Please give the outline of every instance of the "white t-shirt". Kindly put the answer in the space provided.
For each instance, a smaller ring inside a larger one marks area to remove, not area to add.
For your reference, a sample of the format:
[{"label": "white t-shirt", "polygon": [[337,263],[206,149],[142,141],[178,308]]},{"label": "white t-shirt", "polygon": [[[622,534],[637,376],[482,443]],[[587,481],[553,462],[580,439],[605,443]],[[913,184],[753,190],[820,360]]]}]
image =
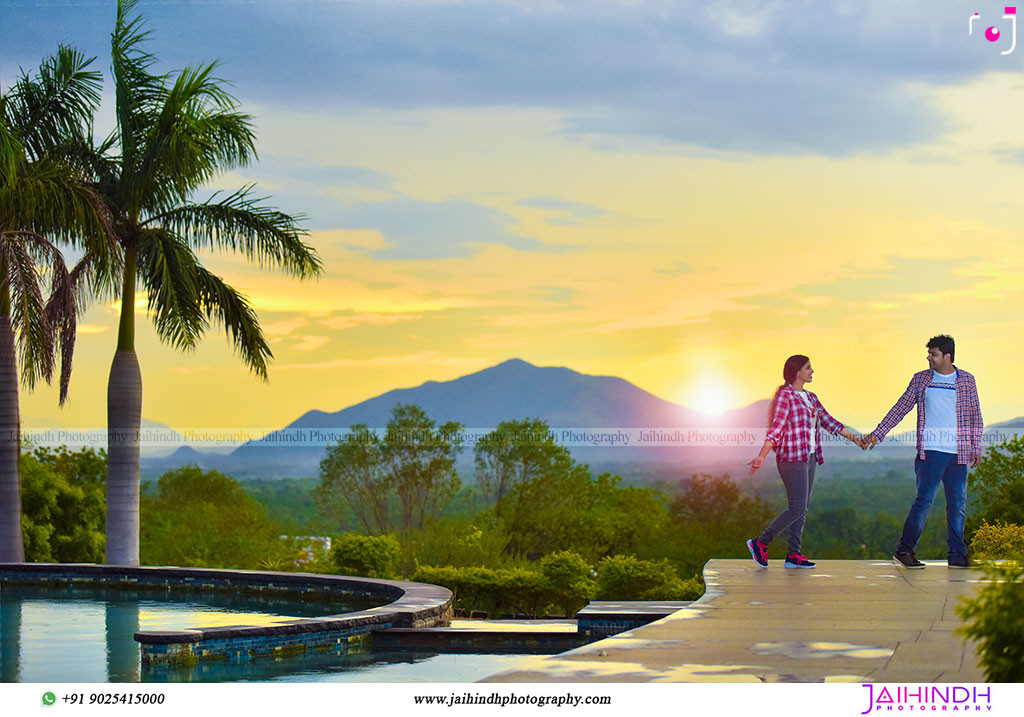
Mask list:
[{"label": "white t-shirt", "polygon": [[957,454],[957,447],[956,387],[955,385],[956,371],[947,375],[932,370],[932,379],[925,392],[925,425],[923,441],[923,449]]},{"label": "white t-shirt", "polygon": [[[815,438],[816,432],[815,430],[816,420],[810,422],[809,435],[807,440],[810,447],[810,453],[812,454],[816,453],[817,448]],[[796,390],[794,389],[797,395],[801,398],[803,402],[810,410],[813,416],[815,409],[816,408],[805,390]]]}]

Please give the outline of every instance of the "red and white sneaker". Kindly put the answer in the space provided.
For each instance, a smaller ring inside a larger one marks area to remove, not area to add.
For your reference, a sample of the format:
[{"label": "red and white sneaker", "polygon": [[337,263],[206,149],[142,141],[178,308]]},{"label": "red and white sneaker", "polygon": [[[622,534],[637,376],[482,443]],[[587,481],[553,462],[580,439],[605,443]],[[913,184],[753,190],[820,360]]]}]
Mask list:
[{"label": "red and white sneaker", "polygon": [[747,540],[746,544],[750,552],[755,563],[761,567],[768,567],[768,547],[760,542],[758,538]]}]

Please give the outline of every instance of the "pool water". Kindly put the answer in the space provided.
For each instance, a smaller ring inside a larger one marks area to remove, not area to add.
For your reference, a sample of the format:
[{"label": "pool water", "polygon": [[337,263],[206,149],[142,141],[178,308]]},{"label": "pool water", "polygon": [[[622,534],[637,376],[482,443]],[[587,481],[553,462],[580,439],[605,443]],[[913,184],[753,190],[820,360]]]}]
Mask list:
[{"label": "pool water", "polygon": [[171,630],[220,625],[260,625],[289,618],[313,617],[365,609],[380,602],[331,603],[226,594],[107,590],[93,587],[64,589],[49,587],[5,586],[0,592],[0,682],[204,682],[255,681],[452,682],[472,681],[517,666],[531,655],[475,655],[393,650],[381,654],[366,646],[345,654],[311,652],[304,655],[280,659],[261,658],[242,664],[203,662],[192,668],[141,665],[140,648],[133,635],[140,630]]}]

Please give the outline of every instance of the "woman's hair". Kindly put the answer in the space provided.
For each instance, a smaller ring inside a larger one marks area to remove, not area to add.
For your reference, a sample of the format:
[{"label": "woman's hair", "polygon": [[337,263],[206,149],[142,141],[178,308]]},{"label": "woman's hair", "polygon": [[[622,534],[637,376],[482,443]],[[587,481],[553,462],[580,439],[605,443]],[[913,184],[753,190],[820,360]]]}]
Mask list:
[{"label": "woman's hair", "polygon": [[768,425],[770,426],[773,418],[779,392],[787,385],[792,384],[800,370],[809,362],[809,357],[802,355],[793,355],[786,360],[783,369],[783,375],[784,383],[777,388],[771,400],[768,412]]}]

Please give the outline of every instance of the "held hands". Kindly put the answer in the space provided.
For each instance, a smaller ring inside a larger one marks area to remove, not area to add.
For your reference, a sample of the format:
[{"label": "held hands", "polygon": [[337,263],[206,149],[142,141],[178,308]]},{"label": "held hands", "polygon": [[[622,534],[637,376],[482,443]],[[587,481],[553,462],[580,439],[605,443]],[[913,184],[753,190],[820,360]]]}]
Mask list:
[{"label": "held hands", "polygon": [[863,450],[871,450],[874,446],[878,444],[878,439],[872,434],[867,434],[861,437],[860,445]]}]

